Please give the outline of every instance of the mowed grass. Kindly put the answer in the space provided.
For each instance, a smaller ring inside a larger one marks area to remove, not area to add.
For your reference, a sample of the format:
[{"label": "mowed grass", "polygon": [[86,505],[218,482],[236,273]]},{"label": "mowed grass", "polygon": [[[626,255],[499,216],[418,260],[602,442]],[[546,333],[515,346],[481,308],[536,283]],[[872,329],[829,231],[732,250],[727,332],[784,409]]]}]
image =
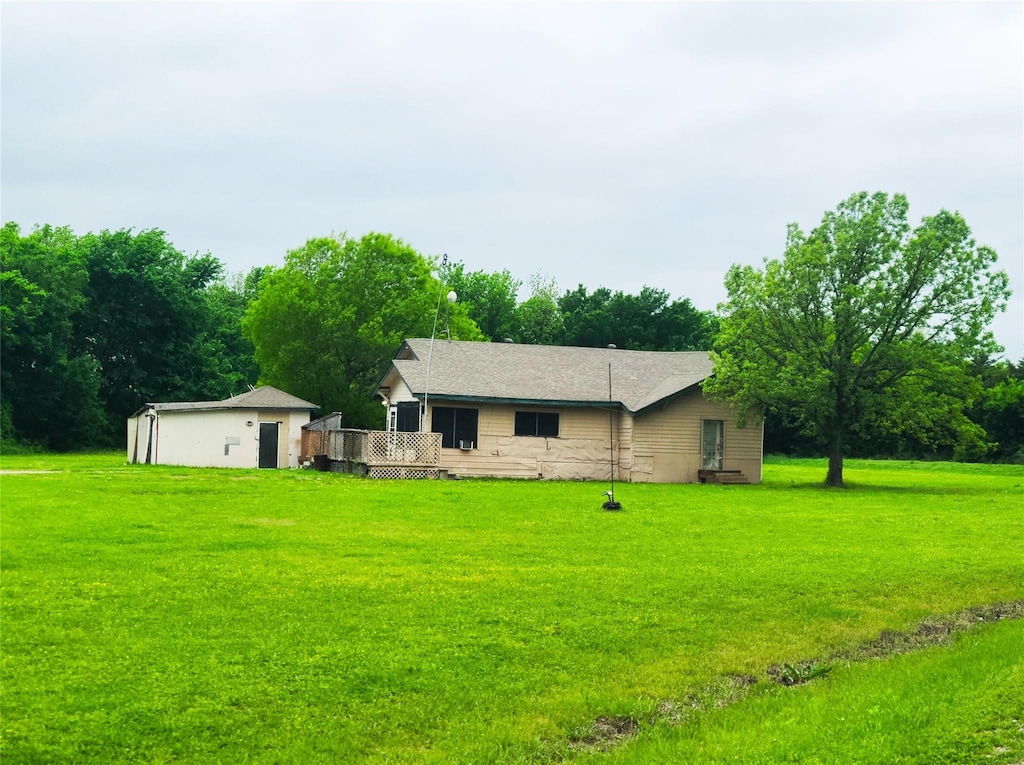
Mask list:
[{"label": "mowed grass", "polygon": [[692,712],[684,724],[663,723],[609,760],[615,763],[788,763],[884,765],[891,763],[1020,763],[1024,754],[1024,623],[1005,622],[957,636],[956,644],[861,664],[836,664],[827,676],[802,687],[755,686],[748,698],[722,709],[708,704]]},{"label": "mowed grass", "polygon": [[[766,681],[769,666],[835,654],[891,630],[908,630],[928,616],[1024,598],[1024,467],[850,461],[847,490],[823,490],[821,461],[779,461],[766,466],[763,486],[616,485],[623,513],[600,511],[605,486],[592,483],[474,481],[384,482],[304,471],[229,471],[124,465],[123,455],[61,457],[5,455],[0,468],[58,471],[0,477],[2,761],[9,762],[537,762],[561,760],[808,762],[967,762],[963,754],[984,751],[990,763],[1021,761],[1022,622],[980,626],[953,645],[871,663],[837,666],[818,682],[785,690]],[[648,723],[659,708],[681,709],[729,674],[762,678],[743,699],[723,709],[711,704],[680,724]],[[631,717],[641,722],[640,735],[607,753],[573,744],[602,716]],[[940,722],[946,735],[936,747],[914,747],[919,736]],[[923,716],[919,727],[906,729],[897,710],[910,708]],[[828,735],[810,735],[828,719]],[[966,663],[977,672],[950,673]]]}]

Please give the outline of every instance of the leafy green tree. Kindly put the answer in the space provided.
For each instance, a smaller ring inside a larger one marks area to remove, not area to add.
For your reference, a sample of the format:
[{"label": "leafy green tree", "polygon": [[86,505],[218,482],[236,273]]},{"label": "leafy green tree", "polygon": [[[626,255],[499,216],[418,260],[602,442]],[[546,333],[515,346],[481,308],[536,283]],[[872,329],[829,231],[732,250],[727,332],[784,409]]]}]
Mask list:
[{"label": "leafy green tree", "polygon": [[933,369],[930,374],[906,375],[883,395],[865,396],[866,403],[856,422],[852,424],[846,447],[850,454],[869,457],[892,456],[903,458],[934,458],[976,461],[983,459],[995,448],[984,428],[969,417],[969,405],[981,394],[981,386],[977,377],[970,373],[966,364],[951,363],[944,368]]},{"label": "leafy green tree", "polygon": [[510,336],[520,342],[526,344],[556,345],[562,343],[564,332],[564,320],[558,304],[556,282],[538,273],[530,276],[529,283],[531,295],[516,307],[516,319],[517,331]]},{"label": "leafy green tree", "polygon": [[991,362],[986,360],[976,363],[975,368],[982,382],[982,390],[971,411],[971,419],[982,426],[994,445],[989,457],[994,460],[1024,464],[1024,358],[1016,364],[1006,361]]},{"label": "leafy green tree", "polygon": [[517,320],[516,316],[517,298],[521,283],[513,278],[508,270],[491,273],[482,271],[466,272],[463,263],[449,263],[442,271],[442,277],[446,287],[457,292],[459,302],[465,305],[469,315],[484,335],[493,341],[500,341],[517,333]]},{"label": "leafy green tree", "polygon": [[3,438],[33,441],[57,450],[120,443],[126,417],[145,401],[223,398],[239,392],[258,377],[252,345],[241,335],[241,320],[248,298],[244,289],[232,290],[220,279],[221,263],[210,255],[186,257],[172,247],[161,231],[134,232],[127,230],[77,236],[69,229],[44,226],[23,237],[17,225],[9,222],[0,233],[0,316],[3,362],[0,371],[3,398],[0,410]]},{"label": "leafy green tree", "polygon": [[657,325],[659,328],[654,350],[691,351],[706,351],[711,349],[719,328],[719,319],[713,312],[697,309],[687,297],[666,305],[659,315],[660,320]]},{"label": "leafy green tree", "polygon": [[591,347],[603,347],[615,341],[616,333],[611,309],[612,293],[608,288],[599,288],[590,293],[582,284],[572,291],[568,291],[558,299],[558,306],[563,318],[563,334],[558,344]]},{"label": "leafy green tree", "polygon": [[70,229],[44,226],[23,237],[16,223],[7,223],[0,232],[0,391],[4,441],[25,440],[58,450],[95,444],[103,419],[97,396],[100,383],[98,364],[91,356],[74,351],[72,316],[81,311],[86,301],[83,293],[88,275],[77,240]]},{"label": "leafy green tree", "polygon": [[89,277],[83,292],[87,303],[74,317],[76,350],[98,361],[101,377],[99,399],[106,414],[105,441],[114,444],[123,438],[126,417],[146,401],[202,400],[217,397],[228,388],[220,378],[221,360],[211,356],[222,352],[223,346],[210,337],[220,331],[212,325],[207,287],[219,280],[223,265],[210,254],[187,257],[173,247],[161,230],[149,230],[136,233],[128,229],[83,235],[78,242]]},{"label": "leafy green tree", "polygon": [[[976,397],[982,395],[977,379],[970,375],[965,379],[958,370],[954,386],[947,387],[941,377],[914,376],[906,378],[898,395],[880,399],[881,406],[866,406],[852,427],[844,445],[846,456],[872,458],[980,460],[991,456],[997,446],[973,412],[979,407]],[[826,434],[809,432],[799,424],[800,411],[776,408],[765,413],[765,450],[769,453],[782,453],[797,456],[811,456],[827,453],[829,445]],[[925,410],[919,406],[920,399],[928,399],[932,403]],[[965,402],[976,401],[972,411],[965,411]]]},{"label": "leafy green tree", "polygon": [[197,360],[196,378],[200,380],[204,398],[223,399],[239,393],[259,380],[259,368],[255,358],[255,350],[251,342],[242,332],[242,322],[249,302],[244,283],[242,289],[219,280],[206,286],[200,293],[204,304],[201,309],[201,330],[191,344],[190,352]]},{"label": "leafy green tree", "polygon": [[[342,411],[346,427],[380,427],[383,418],[382,407],[370,397],[404,338],[430,336],[442,285],[433,274],[432,263],[400,240],[385,234],[371,233],[357,240],[344,235],[316,238],[287,254],[283,266],[262,276],[258,297],[249,307],[242,328],[255,347],[263,381],[318,404],[325,411]],[[479,340],[484,338],[463,305],[441,301],[441,320],[453,339]]]},{"label": "leafy green tree", "polygon": [[975,242],[961,215],[942,210],[912,230],[907,221],[908,204],[905,196],[859,193],[844,201],[808,234],[790,224],[783,260],[765,260],[764,270],[734,265],[726,275],[727,300],[720,308],[724,315],[716,347],[715,374],[705,385],[706,392],[732,403],[746,416],[757,416],[765,409],[785,409],[792,412],[805,432],[826,442],[829,462],[826,484],[843,485],[843,459],[849,439],[858,429],[921,428],[950,414],[958,397],[961,413],[976,391],[967,361],[996,347],[987,328],[996,312],[1004,309],[1009,294],[1007,274],[994,270],[996,252]]},{"label": "leafy green tree", "polygon": [[621,348],[637,350],[675,351],[708,350],[711,346],[717,327],[717,318],[711,313],[696,309],[688,298],[670,302],[669,292],[645,286],[637,296],[620,291],[615,293],[602,287],[589,294],[581,284],[576,290],[565,293],[558,301],[564,320],[563,344],[582,346],[599,347],[612,343]]},{"label": "leafy green tree", "polygon": [[263,278],[274,270],[272,266],[257,266],[252,268],[246,273],[236,273],[228,281],[228,286],[232,292],[240,295],[244,306],[246,307],[258,298]]}]

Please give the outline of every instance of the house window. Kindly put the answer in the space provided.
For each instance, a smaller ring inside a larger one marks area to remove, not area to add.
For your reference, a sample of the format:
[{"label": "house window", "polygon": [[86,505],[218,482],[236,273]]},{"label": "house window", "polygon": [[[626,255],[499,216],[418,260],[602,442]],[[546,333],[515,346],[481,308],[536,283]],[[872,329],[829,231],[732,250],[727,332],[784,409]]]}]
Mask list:
[{"label": "house window", "polygon": [[418,401],[412,402],[403,402],[388,407],[387,432],[391,433],[398,432],[420,432],[420,415],[421,407]]},{"label": "house window", "polygon": [[420,429],[420,404],[417,400],[412,402],[402,402],[397,405],[396,428],[397,432],[418,432]]},{"label": "house window", "polygon": [[557,437],[559,429],[559,414],[550,412],[534,412],[516,411],[515,416],[515,436]]},{"label": "house window", "polygon": [[431,411],[431,430],[442,434],[442,448],[459,448],[472,449],[477,447],[478,410],[474,409],[434,406]]}]

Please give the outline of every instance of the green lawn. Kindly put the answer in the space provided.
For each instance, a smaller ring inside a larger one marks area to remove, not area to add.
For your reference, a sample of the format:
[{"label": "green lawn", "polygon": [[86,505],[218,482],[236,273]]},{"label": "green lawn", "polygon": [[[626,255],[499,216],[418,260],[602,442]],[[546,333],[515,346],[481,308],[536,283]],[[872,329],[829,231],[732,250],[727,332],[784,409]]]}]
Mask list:
[{"label": "green lawn", "polygon": [[862,664],[836,665],[825,679],[797,688],[755,687],[748,698],[725,709],[703,708],[693,711],[685,724],[663,724],[612,759],[616,763],[774,763],[789,762],[829,764],[855,762],[863,765],[897,763],[1020,763],[1024,746],[1024,623],[1014,620],[959,636],[957,644]]},{"label": "green lawn", "polygon": [[[123,455],[61,456],[3,456],[1,468],[57,471],[0,477],[2,762],[536,762],[568,760],[694,762],[972,762],[1013,763],[1024,760],[1024,621],[980,624],[947,645],[888,659],[853,662],[834,658],[888,630],[911,630],[922,620],[977,605],[1024,600],[1024,467],[848,461],[846,490],[823,490],[824,462],[803,459],[769,463],[763,486],[616,486],[624,513],[602,512],[603,484],[548,482],[381,482],[303,471],[229,471],[124,465]],[[635,719],[640,734],[606,752],[584,743],[595,719]],[[768,681],[769,666],[814,659],[831,671],[808,684],[785,689]],[[756,676],[760,681],[737,692],[721,689],[729,676]],[[901,709],[920,723],[908,728]]]}]

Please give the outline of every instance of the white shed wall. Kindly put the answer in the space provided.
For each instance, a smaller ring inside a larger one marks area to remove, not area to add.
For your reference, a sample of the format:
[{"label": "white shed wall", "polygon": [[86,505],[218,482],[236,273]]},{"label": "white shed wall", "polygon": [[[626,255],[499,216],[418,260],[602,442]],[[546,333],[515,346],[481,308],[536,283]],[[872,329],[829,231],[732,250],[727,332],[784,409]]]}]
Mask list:
[{"label": "white shed wall", "polygon": [[[308,411],[266,411],[231,409],[226,410],[174,411],[159,412],[154,424],[152,463],[199,467],[254,468],[258,466],[259,422],[280,422],[278,456],[279,467],[298,467],[301,448],[301,427],[311,419]],[[130,462],[134,455],[137,462],[145,462],[149,420],[144,414],[129,419],[127,453]]]}]

